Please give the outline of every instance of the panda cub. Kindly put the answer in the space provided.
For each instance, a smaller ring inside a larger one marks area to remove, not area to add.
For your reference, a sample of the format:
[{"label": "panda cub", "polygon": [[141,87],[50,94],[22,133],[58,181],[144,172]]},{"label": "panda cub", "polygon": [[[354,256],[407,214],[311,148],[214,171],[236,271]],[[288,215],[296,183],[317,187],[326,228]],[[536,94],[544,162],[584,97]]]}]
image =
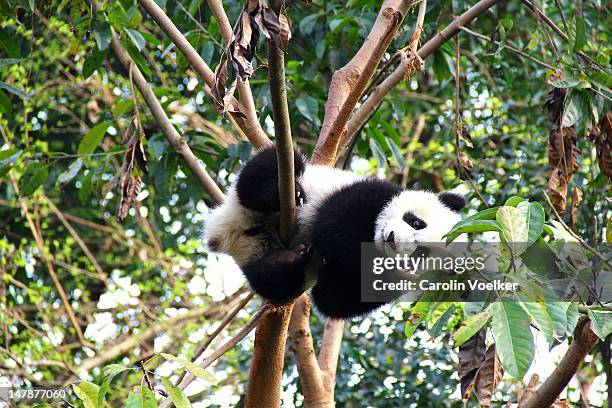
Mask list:
[{"label": "panda cub", "polygon": [[424,191],[404,190],[392,183],[372,177],[361,176],[331,167],[309,164],[299,152],[294,152],[297,219],[291,244],[285,247],[279,237],[279,212],[278,174],[276,152],[274,146],[261,149],[246,162],[227,194],[225,202],[211,212],[204,234],[210,250],[228,254],[235,259],[255,292],[276,304],[286,303],[312,286],[312,300],[322,314],[330,318],[345,319],[364,315],[380,307],[385,303],[362,302],[360,285],[361,273],[361,242],[375,242],[377,247],[393,246],[397,243],[422,243],[441,242],[443,236],[461,219],[459,213],[466,203],[462,196],[452,193],[436,194]]}]

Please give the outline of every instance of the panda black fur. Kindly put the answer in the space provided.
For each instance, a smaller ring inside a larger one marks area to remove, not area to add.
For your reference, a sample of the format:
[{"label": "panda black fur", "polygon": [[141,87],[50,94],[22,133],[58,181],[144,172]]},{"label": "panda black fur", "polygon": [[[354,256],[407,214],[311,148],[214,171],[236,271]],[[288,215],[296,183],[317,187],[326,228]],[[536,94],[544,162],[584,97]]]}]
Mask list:
[{"label": "panda black fur", "polygon": [[253,290],[274,303],[281,304],[295,298],[314,283],[311,296],[319,311],[327,317],[345,319],[366,314],[380,307],[382,303],[360,302],[360,254],[362,242],[375,242],[379,247],[396,242],[440,242],[443,236],[460,218],[458,211],[465,206],[465,199],[457,194],[445,193],[438,195],[426,191],[404,190],[392,183],[371,177],[365,177],[330,167],[308,164],[296,150],[294,157],[296,178],[296,202],[300,204],[293,239],[288,249],[282,244],[278,235],[279,219],[278,173],[275,148],[271,147],[260,150],[246,163],[228,192],[225,202],[211,212],[205,233],[210,250],[230,254],[241,268]]}]

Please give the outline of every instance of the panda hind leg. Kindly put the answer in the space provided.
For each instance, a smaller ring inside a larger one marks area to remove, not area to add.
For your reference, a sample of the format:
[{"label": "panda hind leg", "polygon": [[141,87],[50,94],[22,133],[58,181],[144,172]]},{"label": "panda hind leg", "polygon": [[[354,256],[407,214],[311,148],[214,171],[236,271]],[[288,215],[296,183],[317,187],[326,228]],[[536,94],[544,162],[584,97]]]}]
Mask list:
[{"label": "panda hind leg", "polygon": [[300,244],[292,249],[279,249],[271,251],[255,261],[243,266],[242,269],[252,289],[261,296],[269,300],[274,304],[284,304],[300,295],[305,289],[305,278],[306,274],[305,270],[312,254],[310,247]]}]

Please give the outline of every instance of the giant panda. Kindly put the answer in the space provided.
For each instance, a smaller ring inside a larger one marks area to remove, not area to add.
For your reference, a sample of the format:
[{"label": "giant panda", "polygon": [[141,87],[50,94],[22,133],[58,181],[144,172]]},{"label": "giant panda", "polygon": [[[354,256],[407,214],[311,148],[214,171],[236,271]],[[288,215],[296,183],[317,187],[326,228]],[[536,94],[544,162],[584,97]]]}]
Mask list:
[{"label": "giant panda", "polygon": [[254,291],[275,304],[283,304],[295,298],[310,287],[314,304],[324,316],[337,319],[347,319],[365,315],[380,307],[384,303],[362,302],[360,296],[360,254],[362,242],[375,242],[377,247],[392,246],[396,243],[422,243],[441,242],[443,237],[461,218],[459,211],[467,204],[462,196],[452,193],[435,194],[427,191],[405,190],[390,182],[330,167],[310,164],[298,151],[294,152],[297,217],[292,242],[286,247],[279,238],[279,200],[276,149],[271,146],[259,150],[246,162],[228,191],[225,202],[211,211],[204,233],[209,250],[231,255],[243,272]]}]

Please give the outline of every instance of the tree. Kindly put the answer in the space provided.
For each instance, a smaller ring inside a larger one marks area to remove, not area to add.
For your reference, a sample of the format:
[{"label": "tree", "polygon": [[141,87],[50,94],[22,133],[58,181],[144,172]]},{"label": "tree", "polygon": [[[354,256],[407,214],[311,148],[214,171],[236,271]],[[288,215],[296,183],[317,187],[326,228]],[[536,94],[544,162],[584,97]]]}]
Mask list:
[{"label": "tree", "polygon": [[[348,166],[361,160],[369,173],[379,170],[403,186],[435,189],[466,186],[474,214],[454,231],[473,233],[489,230],[507,239],[509,221],[526,222],[535,239],[551,242],[550,231],[581,247],[596,262],[610,263],[603,231],[609,231],[610,210],[605,207],[611,173],[609,50],[601,4],[509,2],[385,1],[262,2],[118,0],[103,2],[79,0],[47,3],[0,1],[0,71],[0,128],[4,140],[0,157],[0,209],[6,221],[0,229],[2,326],[0,375],[42,387],[72,384],[76,398],[86,406],[151,400],[162,384],[165,393],[159,406],[182,405],[184,388],[196,378],[214,383],[209,366],[244,395],[245,406],[279,406],[285,367],[295,363],[305,406],[361,403],[380,406],[397,392],[348,393],[344,371],[355,372],[374,391],[379,363],[391,357],[383,351],[370,359],[357,351],[369,340],[349,337],[344,343],[360,345],[343,350],[344,323],[311,318],[307,294],[285,307],[251,306],[252,293],[243,287],[224,298],[214,290],[209,269],[216,256],[207,254],[197,233],[208,208],[223,200],[223,190],[252,149],[274,141],[279,155],[282,236],[295,218],[292,144],[298,144],[318,164]],[[416,302],[403,308],[406,334],[417,339],[425,332],[457,347],[463,398],[490,404],[505,369],[504,385],[526,372],[533,357],[533,342],[514,328],[531,324],[544,334],[552,324],[551,346],[571,336],[571,346],[554,373],[538,388],[536,382],[506,399],[533,407],[553,404],[582,363],[598,341],[602,351],[590,377],[605,372],[610,385],[610,299],[601,294],[579,303],[533,302],[485,305],[479,309],[463,303]],[[164,360],[188,370],[174,384],[158,371]],[[256,327],[252,360],[235,346]],[[401,369],[411,402],[428,391],[410,383],[411,373]],[[419,401],[420,405],[448,403],[451,393],[443,382],[435,388],[446,398]],[[390,355],[417,367],[420,359],[400,348]],[[517,362],[513,340],[521,340],[522,362]],[[204,326],[207,340],[188,340]],[[229,335],[227,327],[239,316],[242,321]],[[508,315],[516,317],[515,326],[501,324]],[[348,355],[354,367],[347,367],[339,356]],[[254,315],[248,320],[240,312],[247,307]],[[108,392],[111,380],[124,386]],[[430,354],[449,359],[440,348]],[[293,356],[284,353],[287,336]],[[208,350],[220,334],[227,338]],[[490,328],[495,345],[483,334]],[[515,214],[530,208],[527,219]],[[512,342],[500,342],[503,332]]]}]

